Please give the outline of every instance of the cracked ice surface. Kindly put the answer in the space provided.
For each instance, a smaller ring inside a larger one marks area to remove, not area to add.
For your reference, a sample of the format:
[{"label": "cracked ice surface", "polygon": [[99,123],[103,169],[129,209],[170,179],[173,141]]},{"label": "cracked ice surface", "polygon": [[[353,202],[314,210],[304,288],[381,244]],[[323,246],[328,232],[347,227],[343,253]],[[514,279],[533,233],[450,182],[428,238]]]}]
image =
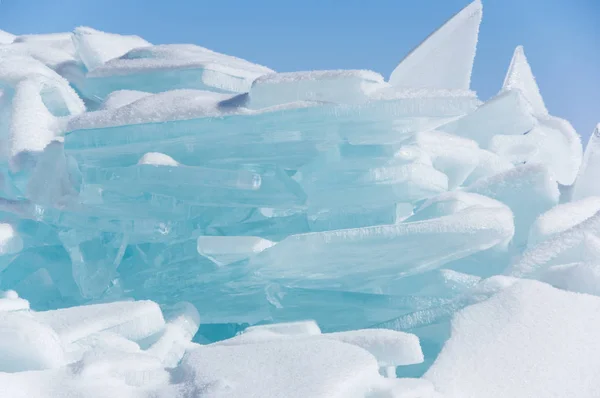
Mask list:
[{"label": "cracked ice surface", "polygon": [[596,397],[598,349],[595,336],[600,290],[600,196],[596,180],[599,131],[593,133],[585,151],[570,122],[550,115],[522,47],[517,47],[497,96],[483,103],[469,87],[483,5],[477,0],[455,15],[404,58],[387,81],[379,72],[361,70],[277,72],[258,64],[191,44],[154,45],[137,36],[124,36],[81,27],[67,33],[16,36],[0,30],[0,395],[13,398],[108,397],[188,398],[193,397],[340,397],[375,398]]}]

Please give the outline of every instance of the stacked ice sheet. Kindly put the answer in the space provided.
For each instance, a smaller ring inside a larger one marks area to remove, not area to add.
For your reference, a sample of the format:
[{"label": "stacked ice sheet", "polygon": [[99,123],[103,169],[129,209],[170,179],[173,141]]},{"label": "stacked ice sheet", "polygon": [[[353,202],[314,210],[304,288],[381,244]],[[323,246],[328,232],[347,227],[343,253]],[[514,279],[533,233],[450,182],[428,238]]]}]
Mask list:
[{"label": "stacked ice sheet", "polygon": [[[516,49],[499,94],[483,103],[469,87],[483,7],[477,0],[458,13],[405,58],[387,80],[374,71],[342,70],[278,73],[251,62],[192,45],[154,45],[136,36],[120,36],[82,27],[68,34],[14,36],[0,31],[0,288],[6,291],[0,301],[0,384],[10,396],[161,397],[471,397],[594,396],[599,386],[593,380],[597,345],[592,335],[600,290],[600,195],[595,178],[600,155],[596,130],[583,156],[580,139],[568,121],[549,115],[521,46]],[[575,372],[569,383],[557,383],[560,374]]]}]

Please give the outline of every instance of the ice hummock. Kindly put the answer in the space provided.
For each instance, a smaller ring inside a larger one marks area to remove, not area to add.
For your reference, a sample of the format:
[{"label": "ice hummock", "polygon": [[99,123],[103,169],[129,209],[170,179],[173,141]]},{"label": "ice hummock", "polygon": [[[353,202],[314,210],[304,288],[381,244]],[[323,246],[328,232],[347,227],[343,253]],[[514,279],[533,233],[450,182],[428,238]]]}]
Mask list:
[{"label": "ice hummock", "polygon": [[600,289],[600,197],[596,187],[597,130],[583,152],[580,138],[568,121],[550,115],[522,47],[517,47],[498,95],[483,103],[469,87],[483,4],[477,0],[458,13],[404,58],[387,81],[375,71],[343,70],[281,72],[192,44],[152,44],[140,37],[114,34],[81,27],[66,33],[15,36],[0,30],[0,387],[9,397],[280,397],[433,398],[561,396],[594,397],[594,314]]}]

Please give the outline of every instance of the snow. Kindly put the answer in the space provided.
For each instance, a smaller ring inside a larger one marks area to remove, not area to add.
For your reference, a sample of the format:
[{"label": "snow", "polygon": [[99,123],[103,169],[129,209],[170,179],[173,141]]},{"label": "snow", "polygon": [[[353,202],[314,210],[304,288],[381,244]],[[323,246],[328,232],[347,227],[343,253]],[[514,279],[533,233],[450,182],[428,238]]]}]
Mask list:
[{"label": "snow", "polygon": [[173,166],[175,167],[179,165],[179,163],[169,156],[161,153],[155,152],[150,152],[143,155],[139,160],[138,164],[143,165],[167,166]]},{"label": "snow", "polygon": [[0,31],[0,44],[11,44],[14,40],[16,36],[8,32],[1,30]]},{"label": "snow", "polygon": [[463,310],[456,315],[452,323],[452,334],[440,355],[425,376],[446,398],[495,397],[595,397],[598,387],[595,376],[600,350],[594,330],[599,321],[597,315],[600,308],[600,299],[592,296],[561,291],[539,282],[523,281],[508,288],[491,299]]}]

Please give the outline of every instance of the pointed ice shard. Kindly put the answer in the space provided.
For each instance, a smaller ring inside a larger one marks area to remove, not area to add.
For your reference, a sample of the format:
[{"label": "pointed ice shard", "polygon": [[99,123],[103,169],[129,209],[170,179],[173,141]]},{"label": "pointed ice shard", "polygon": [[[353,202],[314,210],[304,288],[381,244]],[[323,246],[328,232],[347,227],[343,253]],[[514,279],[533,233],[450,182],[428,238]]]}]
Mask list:
[{"label": "pointed ice shard", "polygon": [[587,145],[585,151],[577,179],[574,185],[572,196],[572,200],[576,200],[591,196],[600,196],[600,187],[598,183],[596,171],[600,166],[600,122],[591,135]]},{"label": "pointed ice shard", "polygon": [[524,96],[529,102],[532,108],[533,113],[539,116],[548,115],[548,111],[545,105],[534,76],[531,69],[524,52],[523,46],[517,46],[515,50],[503,84],[502,91],[517,89],[521,91]]},{"label": "pointed ice shard", "polygon": [[389,82],[394,86],[413,88],[435,88],[469,90],[473,62],[475,55],[480,23],[482,16],[482,4],[480,0],[475,0],[449,20],[406,56],[391,74]]}]

